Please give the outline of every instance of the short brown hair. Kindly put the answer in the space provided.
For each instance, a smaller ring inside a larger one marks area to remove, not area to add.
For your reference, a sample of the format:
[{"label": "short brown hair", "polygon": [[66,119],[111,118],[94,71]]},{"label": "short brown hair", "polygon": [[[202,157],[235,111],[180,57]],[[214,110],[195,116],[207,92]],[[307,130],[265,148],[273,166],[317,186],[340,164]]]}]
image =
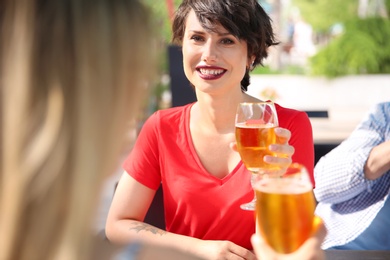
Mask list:
[{"label": "short brown hair", "polygon": [[[275,39],[272,26],[271,24],[272,20],[256,0],[184,0],[179,7],[177,11],[174,19],[172,28],[173,34],[172,42],[181,46],[184,35],[186,20],[191,9],[193,10],[203,27],[207,30],[216,32],[216,25],[221,25],[230,33],[239,39],[246,41],[248,48],[248,57],[255,56],[255,58],[252,69],[258,64],[263,65],[263,61],[268,55],[268,47],[279,44]],[[249,68],[248,68],[241,82],[241,87],[244,92],[250,83]]]}]

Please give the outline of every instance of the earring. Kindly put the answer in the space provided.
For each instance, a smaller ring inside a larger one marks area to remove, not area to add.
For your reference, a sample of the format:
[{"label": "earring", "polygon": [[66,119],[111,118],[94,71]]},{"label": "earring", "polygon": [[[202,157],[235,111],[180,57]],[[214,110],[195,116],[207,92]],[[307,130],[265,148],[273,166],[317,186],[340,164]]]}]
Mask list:
[{"label": "earring", "polygon": [[249,69],[252,70],[254,69],[254,64],[255,60],[253,60],[251,64]]}]

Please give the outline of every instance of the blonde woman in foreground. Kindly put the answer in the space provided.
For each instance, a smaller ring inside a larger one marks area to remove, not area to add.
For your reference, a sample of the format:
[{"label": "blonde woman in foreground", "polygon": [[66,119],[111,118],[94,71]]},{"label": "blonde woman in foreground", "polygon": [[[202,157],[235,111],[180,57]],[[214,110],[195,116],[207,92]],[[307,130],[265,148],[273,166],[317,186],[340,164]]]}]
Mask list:
[{"label": "blonde woman in foreground", "polygon": [[[0,260],[26,259],[30,260],[61,259],[67,260],[86,259],[110,259],[109,245],[93,237],[91,225],[103,180],[116,169],[129,124],[136,118],[140,105],[147,93],[147,84],[153,73],[154,60],[149,12],[136,0],[8,0],[1,3],[1,103],[2,107],[1,122],[0,225]],[[157,249],[153,248],[145,254],[138,250],[143,257],[154,258]],[[176,256],[175,252],[165,248],[157,251]]]}]

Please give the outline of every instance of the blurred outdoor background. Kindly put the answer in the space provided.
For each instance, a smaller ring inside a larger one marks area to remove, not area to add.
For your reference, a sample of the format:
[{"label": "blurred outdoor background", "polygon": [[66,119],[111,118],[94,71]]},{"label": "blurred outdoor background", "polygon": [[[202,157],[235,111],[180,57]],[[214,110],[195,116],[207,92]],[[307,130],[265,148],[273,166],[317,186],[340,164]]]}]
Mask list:
[{"label": "blurred outdoor background", "polygon": [[[272,48],[264,67],[258,67],[251,73],[251,84],[248,89],[248,93],[261,99],[270,99],[284,106],[306,111],[311,119],[316,150],[316,160],[347,137],[368,111],[371,106],[378,102],[390,100],[390,0],[260,0],[259,2],[272,18],[276,34],[281,44]],[[195,100],[195,95],[185,78],[182,69],[180,49],[170,44],[171,36],[171,20],[181,0],[143,0],[154,12],[153,18],[155,22],[159,53],[159,79],[153,89],[152,95],[146,102],[138,123],[139,128],[148,116],[156,110],[184,104]],[[108,208],[116,183],[122,171],[119,166],[118,173],[107,181],[102,193],[102,205],[99,211],[96,226],[97,230],[103,230]]]},{"label": "blurred outdoor background", "polygon": [[[276,34],[282,44],[270,50],[271,54],[266,63],[266,67],[259,67],[251,74],[255,77],[263,75],[271,75],[276,78],[286,75],[291,75],[314,79],[326,79],[331,86],[333,81],[350,76],[363,76],[369,78],[373,75],[390,75],[390,23],[389,19],[390,7],[390,0],[260,0],[259,2],[272,18]],[[169,64],[169,49],[171,37],[171,19],[181,0],[143,0],[152,8],[160,40],[161,53],[160,64],[161,79],[154,92],[154,103],[148,108],[152,110],[170,106],[171,86],[170,69],[174,70],[181,67],[181,64]],[[278,100],[281,89],[273,89],[273,87],[281,87],[285,89],[290,86],[273,86],[270,83],[267,89],[259,89],[264,96]],[[252,87],[258,88],[257,83],[253,82]],[[365,91],[369,92],[369,85]],[[304,90],[299,93],[304,94]]]}]

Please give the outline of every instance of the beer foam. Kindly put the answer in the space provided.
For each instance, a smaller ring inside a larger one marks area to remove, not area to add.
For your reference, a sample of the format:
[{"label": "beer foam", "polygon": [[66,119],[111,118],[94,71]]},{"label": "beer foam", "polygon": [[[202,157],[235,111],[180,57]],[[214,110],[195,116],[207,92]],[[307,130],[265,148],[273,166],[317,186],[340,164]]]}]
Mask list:
[{"label": "beer foam", "polygon": [[288,194],[299,194],[307,192],[313,189],[311,183],[307,182],[303,182],[302,180],[298,180],[293,178],[266,178],[256,182],[254,186],[255,190],[260,191],[265,193]]},{"label": "beer foam", "polygon": [[240,123],[236,123],[236,125],[234,126],[241,128],[272,128],[276,127],[276,125],[271,123],[258,123],[246,122],[242,122]]}]

